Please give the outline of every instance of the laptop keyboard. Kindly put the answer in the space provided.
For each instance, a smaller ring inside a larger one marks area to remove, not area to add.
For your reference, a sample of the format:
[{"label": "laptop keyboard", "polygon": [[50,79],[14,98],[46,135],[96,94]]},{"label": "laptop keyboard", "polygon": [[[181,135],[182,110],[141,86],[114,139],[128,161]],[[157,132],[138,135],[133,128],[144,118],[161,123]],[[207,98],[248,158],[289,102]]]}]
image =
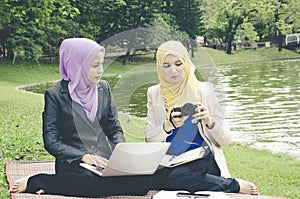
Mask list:
[{"label": "laptop keyboard", "polygon": [[102,172],[104,168],[100,167],[95,167],[94,169],[97,171]]}]

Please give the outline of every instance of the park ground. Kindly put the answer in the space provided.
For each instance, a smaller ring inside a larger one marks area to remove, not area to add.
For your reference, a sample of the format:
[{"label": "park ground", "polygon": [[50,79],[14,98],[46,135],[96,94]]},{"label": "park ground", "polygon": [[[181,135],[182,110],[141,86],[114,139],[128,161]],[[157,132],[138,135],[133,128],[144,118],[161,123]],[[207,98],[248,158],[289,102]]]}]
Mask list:
[{"label": "park ground", "polygon": [[[14,89],[18,86],[60,79],[57,64],[45,64],[35,65],[27,63],[16,63],[15,65],[5,62],[0,62],[0,130],[0,140],[1,146],[0,153],[1,157],[0,164],[0,198],[6,199],[10,198],[7,192],[8,188],[5,173],[5,161],[24,161],[47,160],[54,160],[44,149],[41,134],[41,113],[43,109],[43,95],[30,93]],[[280,154],[275,154],[262,150],[253,149],[238,143],[231,143],[229,147],[225,147],[224,151],[230,171],[233,177],[242,178],[254,182],[259,188],[261,194],[266,195],[281,196],[287,198],[300,198],[300,162],[290,157]],[[247,50],[231,55],[212,49],[206,49],[212,60],[220,67],[225,64],[230,64],[244,62],[266,61],[288,59],[300,59],[300,55],[290,51],[277,52],[276,47],[267,49]],[[137,65],[137,63],[129,62],[126,66],[122,66],[120,62],[116,61],[105,71],[104,75],[114,75],[124,73]],[[126,125],[127,118],[124,116],[120,116],[121,124]],[[140,64],[153,60],[149,58],[139,60]],[[138,122],[143,128],[144,122]]]}]

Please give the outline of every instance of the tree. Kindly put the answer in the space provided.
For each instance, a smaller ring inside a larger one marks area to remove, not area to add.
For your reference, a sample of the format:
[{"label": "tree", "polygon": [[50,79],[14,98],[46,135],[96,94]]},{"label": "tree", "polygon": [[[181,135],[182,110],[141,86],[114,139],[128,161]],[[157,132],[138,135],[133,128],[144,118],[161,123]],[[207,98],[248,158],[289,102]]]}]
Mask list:
[{"label": "tree", "polygon": [[[206,26],[207,32],[212,32],[219,36],[219,39],[226,43],[226,53],[231,54],[232,52],[232,45],[234,41],[237,31],[241,29],[242,24],[252,21],[252,16],[261,13],[269,13],[269,10],[273,8],[273,5],[267,0],[255,1],[257,0],[209,0],[211,1],[206,0],[205,3],[209,8],[208,13],[206,11],[205,24],[210,24]],[[249,27],[248,25],[244,27]]]},{"label": "tree", "polygon": [[204,32],[202,28],[203,26],[202,14],[201,9],[201,0],[187,0],[183,1],[181,0],[177,0],[171,1],[167,0],[166,2],[165,0],[165,5],[164,9],[167,13],[172,15],[175,17],[175,21],[179,28],[177,29],[179,30],[187,33],[189,39],[185,42],[187,47],[192,50],[192,56],[194,56],[193,48],[194,42],[195,44],[194,39],[195,39],[197,35],[202,35]]},{"label": "tree", "polygon": [[76,8],[71,6],[68,2],[68,0],[56,0],[48,5],[49,9],[49,17],[45,21],[44,25],[40,27],[45,33],[43,39],[42,37],[39,41],[43,47],[44,54],[49,56],[50,63],[52,61],[53,57],[57,54],[59,45],[63,39],[70,37],[76,37],[74,30],[78,30],[79,24],[72,19],[79,14],[79,10]]},{"label": "tree", "polygon": [[295,21],[294,15],[297,15],[298,11],[295,10],[296,7],[299,7],[299,3],[298,1],[298,5],[295,0],[279,0],[275,3],[276,7],[274,11],[274,29],[276,34],[277,32],[276,36],[278,36],[278,51],[282,51],[283,45],[283,36],[289,33],[292,33],[294,25],[294,21]]},{"label": "tree", "polygon": [[[143,46],[148,47],[143,44],[145,42],[145,36],[146,34],[143,29],[138,28],[144,28],[152,26],[160,10],[160,4],[156,1],[151,1],[143,0],[139,1],[133,0],[127,0],[125,4],[118,7],[108,17],[112,20],[103,25],[103,30],[101,33],[100,37],[104,45],[110,45],[112,46],[117,45],[123,49],[127,48],[124,56],[123,63],[125,65],[127,61],[134,58],[136,50],[141,49]],[[107,39],[113,35],[119,34],[122,33],[121,35]]]},{"label": "tree", "polygon": [[7,55],[7,49],[6,42],[5,42],[9,37],[11,30],[9,26],[8,27],[9,20],[9,16],[7,12],[9,11],[9,5],[7,1],[0,1],[0,57],[4,57],[4,59]]},{"label": "tree", "polygon": [[292,28],[291,33],[300,33],[300,19],[299,4],[299,0],[289,0],[289,8],[290,16],[289,14],[290,18],[289,21],[292,21]]},{"label": "tree", "polygon": [[[32,0],[28,1],[18,0],[0,0],[0,54],[2,58],[8,57],[14,61],[17,56],[23,59],[37,61],[43,55],[48,54],[51,60],[56,54],[61,41],[68,37],[85,37],[96,40],[97,42],[126,49],[124,53],[124,64],[129,59],[134,58],[136,51],[142,48],[154,50],[161,42],[171,38],[181,40],[187,47],[192,49],[193,57],[193,41],[199,34],[207,37],[212,42],[218,44],[230,54],[235,41],[241,34],[254,42],[263,39],[278,38],[280,51],[285,34],[300,32],[300,13],[297,9],[300,0],[184,0],[156,0],[152,1],[144,0],[88,0],[84,1],[74,0]],[[129,33],[119,37],[113,36],[123,32]],[[138,30],[131,34],[130,30]],[[154,33],[159,34],[157,38]]]},{"label": "tree", "polygon": [[69,5],[68,0],[42,0],[36,1],[6,0],[4,5],[5,9],[1,10],[1,14],[6,16],[5,20],[1,21],[3,27],[5,27],[10,30],[9,36],[2,41],[7,49],[8,54],[14,63],[16,55],[25,60],[31,60],[38,62],[39,57],[44,54],[43,49],[47,48],[50,44],[48,42],[53,32],[57,31],[57,30],[51,20],[72,17],[73,14],[76,14],[77,10]]},{"label": "tree", "polygon": [[284,35],[297,32],[297,26],[299,25],[300,15],[297,8],[299,1],[295,0],[272,0],[274,1],[269,1],[271,9],[268,9],[268,12],[263,12],[259,13],[258,12],[256,16],[252,16],[252,22],[254,25],[257,32],[259,33],[260,39],[264,38],[271,39],[276,38],[278,45],[278,51],[282,51],[284,40]]}]

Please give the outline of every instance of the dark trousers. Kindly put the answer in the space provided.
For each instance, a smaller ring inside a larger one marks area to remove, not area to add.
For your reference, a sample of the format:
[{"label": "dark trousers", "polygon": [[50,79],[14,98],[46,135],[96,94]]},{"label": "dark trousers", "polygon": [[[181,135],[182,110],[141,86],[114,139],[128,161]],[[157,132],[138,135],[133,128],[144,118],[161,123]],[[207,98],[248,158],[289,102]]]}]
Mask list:
[{"label": "dark trousers", "polygon": [[186,164],[181,165],[173,168],[162,168],[157,170],[153,177],[153,182],[152,189],[177,190],[186,190],[190,192],[203,191],[219,191],[237,193],[240,189],[238,182],[234,179],[230,178],[226,178],[220,177],[220,171],[211,153],[205,157]]},{"label": "dark trousers", "polygon": [[70,196],[93,197],[100,197],[112,195],[145,195],[150,189],[165,190],[186,190],[190,192],[201,191],[219,191],[237,193],[240,189],[238,182],[234,179],[220,177],[220,171],[212,155],[210,154],[204,158],[172,168],[159,168],[154,175],[138,176],[103,177],[100,177],[90,172],[88,176],[86,173],[63,173],[50,175],[48,174],[40,174],[30,177],[27,184],[26,192],[31,193],[35,193],[42,188],[46,194],[53,194]]},{"label": "dark trousers", "polygon": [[68,174],[55,174],[51,175],[47,174],[40,174],[30,177],[28,181],[27,186],[26,192],[31,193],[35,193],[42,188],[45,192],[45,194],[53,194],[69,196],[94,197],[101,197],[113,195],[145,195],[151,187],[151,176],[137,176],[103,177],[88,175],[84,174],[66,173]]}]

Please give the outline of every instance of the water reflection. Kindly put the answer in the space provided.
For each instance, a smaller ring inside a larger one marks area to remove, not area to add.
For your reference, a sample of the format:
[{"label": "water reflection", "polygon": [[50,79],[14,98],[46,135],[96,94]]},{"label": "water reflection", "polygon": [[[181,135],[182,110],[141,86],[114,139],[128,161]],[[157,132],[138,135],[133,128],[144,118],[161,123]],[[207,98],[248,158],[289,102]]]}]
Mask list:
[{"label": "water reflection", "polygon": [[300,160],[300,125],[299,121],[300,115],[300,82],[299,78],[300,70],[300,61],[292,61],[259,63],[225,66],[219,67],[219,70],[223,77],[221,81],[225,89],[226,97],[222,103],[226,108],[226,113],[232,132],[234,140],[240,142],[247,143],[251,146],[257,148],[270,150],[274,152],[285,153],[294,157]]},{"label": "water reflection", "polygon": [[140,65],[134,68],[130,71],[124,74],[120,75],[118,81],[113,88],[113,95],[119,110],[124,112],[128,112],[132,115],[139,117],[146,117],[147,89],[150,86],[158,83],[158,78],[156,72],[156,68],[154,63],[150,63],[148,64]]}]

